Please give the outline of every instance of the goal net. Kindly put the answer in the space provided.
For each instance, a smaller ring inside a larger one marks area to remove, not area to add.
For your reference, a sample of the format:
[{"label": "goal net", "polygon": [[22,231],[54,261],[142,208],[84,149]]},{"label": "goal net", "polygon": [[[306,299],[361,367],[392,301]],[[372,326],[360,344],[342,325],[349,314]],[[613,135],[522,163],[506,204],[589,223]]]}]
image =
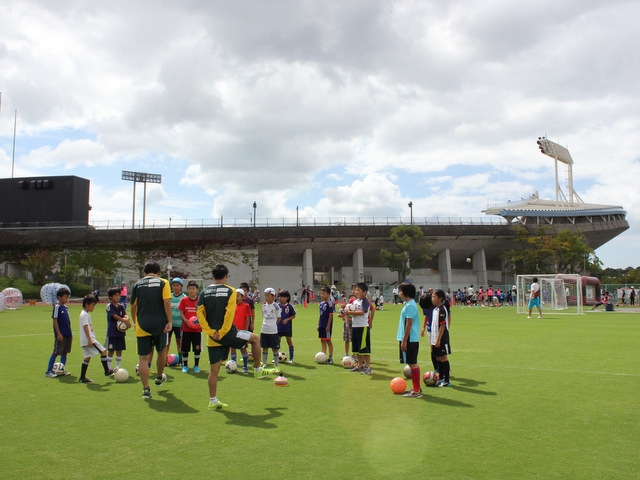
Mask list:
[{"label": "goal net", "polygon": [[538,278],[538,283],[540,287],[540,297],[543,314],[545,310],[551,310],[556,314],[583,314],[582,283],[582,276],[575,274],[542,274],[538,275],[517,275],[517,314],[528,313],[528,305],[531,286],[534,277]]}]

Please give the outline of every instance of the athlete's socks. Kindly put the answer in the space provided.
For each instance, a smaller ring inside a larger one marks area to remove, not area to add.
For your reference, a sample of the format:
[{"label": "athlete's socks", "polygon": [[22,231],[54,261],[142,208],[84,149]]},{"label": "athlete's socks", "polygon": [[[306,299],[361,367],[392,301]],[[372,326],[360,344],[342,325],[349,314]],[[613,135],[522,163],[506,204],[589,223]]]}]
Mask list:
[{"label": "athlete's socks", "polygon": [[194,354],[194,364],[195,366],[199,366],[200,354]]},{"label": "athlete's socks", "polygon": [[420,391],[420,368],[418,367],[416,368],[412,368],[411,371],[411,376],[413,388],[413,391],[416,392]]},{"label": "athlete's socks", "polygon": [[47,372],[51,372],[57,356],[56,354],[52,354],[49,360],[48,366],[47,368]]},{"label": "athlete's socks", "polygon": [[122,359],[122,356],[120,356],[116,355],[116,367],[119,368],[120,368],[121,363]]},{"label": "athlete's socks", "polygon": [[112,363],[112,357],[107,356],[106,359],[107,357],[107,364],[109,369],[113,368],[111,367]]},{"label": "athlete's socks", "polygon": [[294,348],[293,346],[289,348],[289,357],[292,362],[294,358]]},{"label": "athlete's socks", "polygon": [[234,352],[234,354],[231,354],[231,360],[235,362],[237,361],[237,356]]},{"label": "athlete's socks", "polygon": [[449,383],[450,378],[449,380],[450,364],[448,360],[444,362],[440,362],[440,369],[441,367],[440,374],[440,378],[444,380],[445,382]]},{"label": "athlete's socks", "polygon": [[103,366],[105,374],[109,372],[110,368],[109,368],[107,360],[109,358],[106,356],[102,357],[101,358],[102,366]]},{"label": "athlete's socks", "polygon": [[80,378],[82,379],[86,377],[86,374],[89,363],[85,360],[83,360],[81,368],[81,373]]},{"label": "athlete's socks", "polygon": [[265,366],[267,362],[268,352],[263,352],[262,355],[262,362]]},{"label": "athlete's socks", "polygon": [[248,369],[248,354],[244,354],[242,355],[243,361],[243,367],[244,369]]},{"label": "athlete's socks", "polygon": [[188,361],[189,357],[188,353],[183,353],[182,361],[182,365],[184,366],[188,366]]}]

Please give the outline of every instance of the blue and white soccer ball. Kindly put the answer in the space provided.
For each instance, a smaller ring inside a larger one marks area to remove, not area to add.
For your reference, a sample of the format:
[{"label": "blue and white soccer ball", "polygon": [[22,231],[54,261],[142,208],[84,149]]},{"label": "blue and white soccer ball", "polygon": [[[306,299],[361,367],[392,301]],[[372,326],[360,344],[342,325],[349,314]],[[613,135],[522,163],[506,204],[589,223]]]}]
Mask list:
[{"label": "blue and white soccer ball", "polygon": [[228,373],[232,374],[237,372],[238,366],[236,362],[232,360],[228,360],[225,364],[225,369],[227,372]]},{"label": "blue and white soccer ball", "polygon": [[58,362],[56,363],[54,363],[52,367],[52,372],[58,375],[64,375],[65,367],[66,366],[62,363]]}]

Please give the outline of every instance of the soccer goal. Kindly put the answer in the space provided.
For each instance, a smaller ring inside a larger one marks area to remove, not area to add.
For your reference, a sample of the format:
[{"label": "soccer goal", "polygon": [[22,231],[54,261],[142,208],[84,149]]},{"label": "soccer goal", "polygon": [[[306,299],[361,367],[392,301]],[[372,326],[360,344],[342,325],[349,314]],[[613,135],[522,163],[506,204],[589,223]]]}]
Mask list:
[{"label": "soccer goal", "polygon": [[554,314],[567,314],[578,315],[583,314],[582,283],[582,276],[575,274],[542,274],[538,275],[517,275],[517,314],[528,313],[529,294],[534,277],[536,277],[540,286],[540,292],[541,306],[544,314],[545,310],[552,310]]}]

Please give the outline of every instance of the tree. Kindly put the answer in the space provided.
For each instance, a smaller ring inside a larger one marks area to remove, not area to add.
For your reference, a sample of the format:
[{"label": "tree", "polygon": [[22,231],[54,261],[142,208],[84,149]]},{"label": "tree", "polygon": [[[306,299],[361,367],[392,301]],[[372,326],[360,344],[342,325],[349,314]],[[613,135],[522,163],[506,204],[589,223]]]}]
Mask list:
[{"label": "tree", "polygon": [[386,249],[381,249],[379,256],[380,263],[398,274],[398,281],[401,282],[408,276],[413,269],[423,268],[432,257],[429,252],[433,245],[423,241],[423,234],[420,227],[413,225],[401,225],[391,229],[389,238],[395,243],[395,251],[391,251]]},{"label": "tree", "polygon": [[58,261],[58,256],[47,250],[36,250],[25,259],[20,262],[32,276],[32,283],[35,285],[41,285],[45,283],[46,276],[51,274]]}]

